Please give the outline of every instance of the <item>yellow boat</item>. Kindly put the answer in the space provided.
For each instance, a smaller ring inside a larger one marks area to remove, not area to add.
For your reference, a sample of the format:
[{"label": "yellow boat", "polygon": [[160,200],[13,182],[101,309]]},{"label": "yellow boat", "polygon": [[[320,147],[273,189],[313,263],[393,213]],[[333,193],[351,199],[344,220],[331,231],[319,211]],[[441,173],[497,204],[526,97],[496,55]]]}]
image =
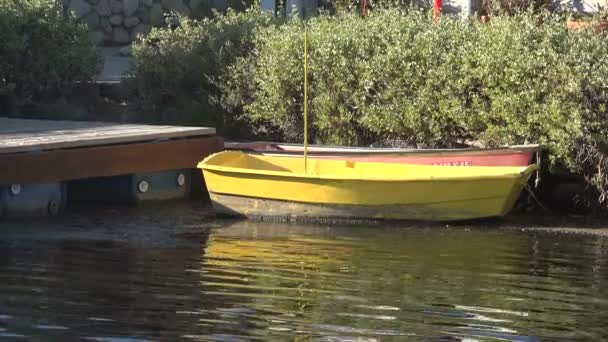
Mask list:
[{"label": "yellow boat", "polygon": [[239,151],[226,151],[210,155],[197,166],[202,170],[214,209],[218,213],[256,218],[279,217],[293,219],[323,218],[398,220],[449,221],[501,216],[511,210],[520,193],[537,166],[517,167],[456,167],[365,162],[344,160],[308,159],[306,167],[301,158],[292,158],[284,156],[267,156]]}]

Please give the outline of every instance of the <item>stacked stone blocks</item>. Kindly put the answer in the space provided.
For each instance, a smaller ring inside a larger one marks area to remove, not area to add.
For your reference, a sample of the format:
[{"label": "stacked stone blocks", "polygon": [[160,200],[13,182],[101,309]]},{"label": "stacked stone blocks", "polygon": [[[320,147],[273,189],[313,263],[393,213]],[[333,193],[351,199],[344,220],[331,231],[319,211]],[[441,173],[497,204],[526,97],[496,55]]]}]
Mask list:
[{"label": "stacked stone blocks", "polygon": [[72,13],[88,25],[89,29],[89,36],[92,42],[98,45],[125,45],[131,43],[140,34],[145,35],[154,27],[165,26],[167,14],[173,12],[185,16],[197,16],[208,8],[216,8],[221,11],[226,5],[225,0],[60,0],[67,14]]}]

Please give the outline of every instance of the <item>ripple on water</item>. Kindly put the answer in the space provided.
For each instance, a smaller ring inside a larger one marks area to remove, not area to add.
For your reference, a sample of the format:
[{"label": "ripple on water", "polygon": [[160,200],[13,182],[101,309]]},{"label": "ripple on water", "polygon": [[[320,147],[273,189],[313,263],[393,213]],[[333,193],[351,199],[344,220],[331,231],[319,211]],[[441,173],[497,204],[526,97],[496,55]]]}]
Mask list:
[{"label": "ripple on water", "polygon": [[252,338],[251,336],[243,335],[219,334],[211,334],[207,335],[184,335],[181,337],[198,341],[228,342],[242,342],[254,340],[261,341],[265,340],[262,338]]},{"label": "ripple on water", "polygon": [[98,342],[148,342],[152,340],[144,338],[127,337],[123,337],[117,336],[115,337],[111,336],[103,336],[99,337],[84,337],[85,340],[93,341]]},{"label": "ripple on water", "polygon": [[21,334],[16,333],[12,333],[8,331],[5,330],[4,332],[0,331],[0,338],[13,338],[24,339],[29,337],[29,336]]},{"label": "ripple on water", "polygon": [[114,322],[114,320],[109,318],[97,317],[89,317],[86,319],[90,321],[105,322]]},{"label": "ripple on water", "polygon": [[69,330],[69,328],[64,326],[52,325],[33,325],[34,328],[42,330]]}]

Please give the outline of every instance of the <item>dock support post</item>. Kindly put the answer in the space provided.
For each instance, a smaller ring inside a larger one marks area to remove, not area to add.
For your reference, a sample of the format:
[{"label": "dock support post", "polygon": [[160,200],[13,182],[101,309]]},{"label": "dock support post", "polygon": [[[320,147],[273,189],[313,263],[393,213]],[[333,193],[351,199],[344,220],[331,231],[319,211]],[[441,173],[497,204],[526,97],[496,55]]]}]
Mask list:
[{"label": "dock support post", "polygon": [[185,199],[190,197],[192,183],[191,169],[179,169],[175,170],[147,173],[135,174],[70,181],[68,184],[68,193],[70,201],[81,202],[96,202],[130,204],[136,204],[141,202],[158,200]]},{"label": "dock support post", "polygon": [[0,217],[22,217],[45,216],[53,216],[57,215],[65,208],[66,202],[66,188],[65,183],[58,182],[53,183],[13,184],[0,186]]}]

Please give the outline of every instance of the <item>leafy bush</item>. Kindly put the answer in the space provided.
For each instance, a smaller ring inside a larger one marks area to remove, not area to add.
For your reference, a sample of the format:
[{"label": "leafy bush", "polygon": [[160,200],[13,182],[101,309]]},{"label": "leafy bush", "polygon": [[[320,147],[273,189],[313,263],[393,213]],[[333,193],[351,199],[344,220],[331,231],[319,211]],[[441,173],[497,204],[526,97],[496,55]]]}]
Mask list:
[{"label": "leafy bush", "polygon": [[133,52],[135,59],[128,84],[135,94],[137,103],[142,109],[161,115],[172,111],[178,114],[180,122],[186,123],[218,126],[220,130],[224,125],[224,120],[231,120],[225,113],[230,112],[218,99],[221,92],[218,81],[229,82],[225,76],[228,68],[237,58],[250,54],[253,47],[251,41],[256,28],[271,25],[276,19],[270,16],[262,15],[257,12],[240,13],[230,10],[226,15],[219,15],[211,19],[195,20],[181,18],[179,26],[174,30],[165,28],[155,29],[146,37],[134,43]]},{"label": "leafy bush", "polygon": [[46,96],[54,96],[70,87],[76,82],[88,81],[94,76],[100,61],[99,53],[91,45],[88,39],[86,26],[82,25],[76,18],[64,15],[61,5],[56,0],[0,0],[0,61],[0,94],[9,95],[16,98],[18,109],[25,104],[35,102]]},{"label": "leafy bush", "polygon": [[[406,10],[413,6],[416,6],[429,8],[433,6],[433,2],[430,0],[366,0],[366,6],[368,10],[385,9],[397,9]],[[363,0],[335,0],[326,2],[331,2],[331,7],[339,14],[353,13],[362,13]],[[325,4],[322,0],[321,5]]]},{"label": "leafy bush", "polygon": [[527,12],[539,13],[545,10],[550,10],[555,8],[557,4],[550,0],[481,0],[480,7],[481,14],[488,15],[512,15],[521,14]]}]

